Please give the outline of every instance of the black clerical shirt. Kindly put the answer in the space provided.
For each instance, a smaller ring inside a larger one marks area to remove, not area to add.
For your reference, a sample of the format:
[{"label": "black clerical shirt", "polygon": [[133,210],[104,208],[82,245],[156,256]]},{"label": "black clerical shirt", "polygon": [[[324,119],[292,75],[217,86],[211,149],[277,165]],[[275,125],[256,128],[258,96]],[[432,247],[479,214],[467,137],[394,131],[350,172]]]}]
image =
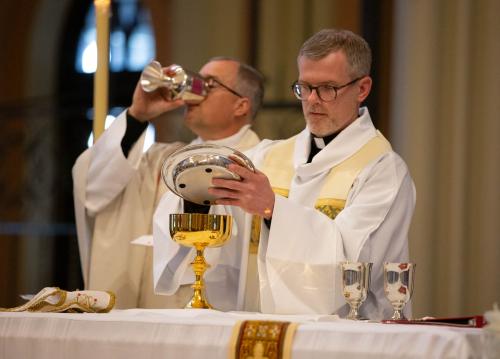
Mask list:
[{"label": "black clerical shirt", "polygon": [[333,133],[335,134],[328,135],[324,137],[317,137],[313,135],[311,135],[311,144],[310,148],[311,148],[307,163],[310,163],[315,155],[317,154],[325,147],[336,137],[338,133]]}]

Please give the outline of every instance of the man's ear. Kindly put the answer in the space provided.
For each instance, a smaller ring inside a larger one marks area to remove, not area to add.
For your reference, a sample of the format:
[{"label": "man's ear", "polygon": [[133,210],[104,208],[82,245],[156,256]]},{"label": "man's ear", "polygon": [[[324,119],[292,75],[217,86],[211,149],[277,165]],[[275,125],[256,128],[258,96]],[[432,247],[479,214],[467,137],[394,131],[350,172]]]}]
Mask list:
[{"label": "man's ear", "polygon": [[359,80],[359,90],[358,99],[359,103],[363,102],[369,94],[371,90],[372,84],[372,80],[370,76],[366,76]]},{"label": "man's ear", "polygon": [[235,104],[235,116],[238,117],[245,116],[249,114],[251,110],[250,107],[250,101],[248,98],[244,97],[238,99]]}]

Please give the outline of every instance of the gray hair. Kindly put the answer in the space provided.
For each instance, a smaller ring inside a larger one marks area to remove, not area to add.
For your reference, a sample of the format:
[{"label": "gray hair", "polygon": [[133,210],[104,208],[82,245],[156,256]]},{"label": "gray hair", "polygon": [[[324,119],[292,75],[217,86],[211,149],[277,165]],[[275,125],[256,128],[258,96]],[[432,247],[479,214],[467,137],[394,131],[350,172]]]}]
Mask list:
[{"label": "gray hair", "polygon": [[239,64],[234,90],[250,100],[250,111],[251,119],[255,118],[262,104],[264,95],[264,79],[261,73],[253,67],[231,57],[224,57],[214,57],[209,60],[209,62],[214,61],[233,61]]},{"label": "gray hair", "polygon": [[350,66],[350,75],[354,77],[359,77],[365,75],[369,75],[371,66],[372,58],[371,50],[367,42],[360,36],[348,30],[334,29],[323,29],[306,40],[299,51],[298,58],[305,57],[314,60],[319,60],[336,51],[343,51]]}]

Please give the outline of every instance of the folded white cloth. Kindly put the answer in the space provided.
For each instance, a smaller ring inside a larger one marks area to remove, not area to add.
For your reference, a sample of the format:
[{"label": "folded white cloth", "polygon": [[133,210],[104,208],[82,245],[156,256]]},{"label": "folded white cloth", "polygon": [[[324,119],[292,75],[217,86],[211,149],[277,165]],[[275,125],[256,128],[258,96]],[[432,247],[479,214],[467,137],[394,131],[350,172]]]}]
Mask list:
[{"label": "folded white cloth", "polygon": [[73,291],[69,292],[56,287],[45,287],[29,301],[23,305],[12,308],[0,308],[0,311],[17,312],[27,311],[32,312],[77,312],[104,313],[108,312],[114,307],[115,301],[115,294],[111,292],[86,290],[82,291]]},{"label": "folded white cloth", "polygon": [[153,247],[153,236],[151,235],[143,235],[131,241],[131,244],[138,245]]}]

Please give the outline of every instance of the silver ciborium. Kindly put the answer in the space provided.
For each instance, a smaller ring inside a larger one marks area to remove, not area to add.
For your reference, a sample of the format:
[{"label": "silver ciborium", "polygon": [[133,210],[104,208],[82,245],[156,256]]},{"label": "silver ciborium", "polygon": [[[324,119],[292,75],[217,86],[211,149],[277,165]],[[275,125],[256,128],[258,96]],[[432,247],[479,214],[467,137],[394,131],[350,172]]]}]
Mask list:
[{"label": "silver ciborium", "polygon": [[406,319],[402,311],[405,305],[410,299],[413,293],[414,281],[414,277],[416,265],[415,263],[392,263],[386,262],[384,265],[384,289],[385,295],[391,304],[394,310],[391,320],[406,320]]},{"label": "silver ciborium", "polygon": [[182,99],[190,103],[199,103],[206,97],[209,89],[208,85],[204,78],[199,74],[185,69],[179,65],[173,64],[165,68],[157,61],[152,61],[143,71],[140,78],[140,82],[142,89],[146,92],[152,92],[160,88],[166,88],[168,95],[171,100]]},{"label": "silver ciborium", "polygon": [[350,307],[350,310],[347,319],[356,320],[362,320],[366,318],[360,317],[359,308],[366,299],[369,290],[371,273],[372,263],[356,262],[344,262],[340,264],[342,275],[342,286],[343,294]]}]

